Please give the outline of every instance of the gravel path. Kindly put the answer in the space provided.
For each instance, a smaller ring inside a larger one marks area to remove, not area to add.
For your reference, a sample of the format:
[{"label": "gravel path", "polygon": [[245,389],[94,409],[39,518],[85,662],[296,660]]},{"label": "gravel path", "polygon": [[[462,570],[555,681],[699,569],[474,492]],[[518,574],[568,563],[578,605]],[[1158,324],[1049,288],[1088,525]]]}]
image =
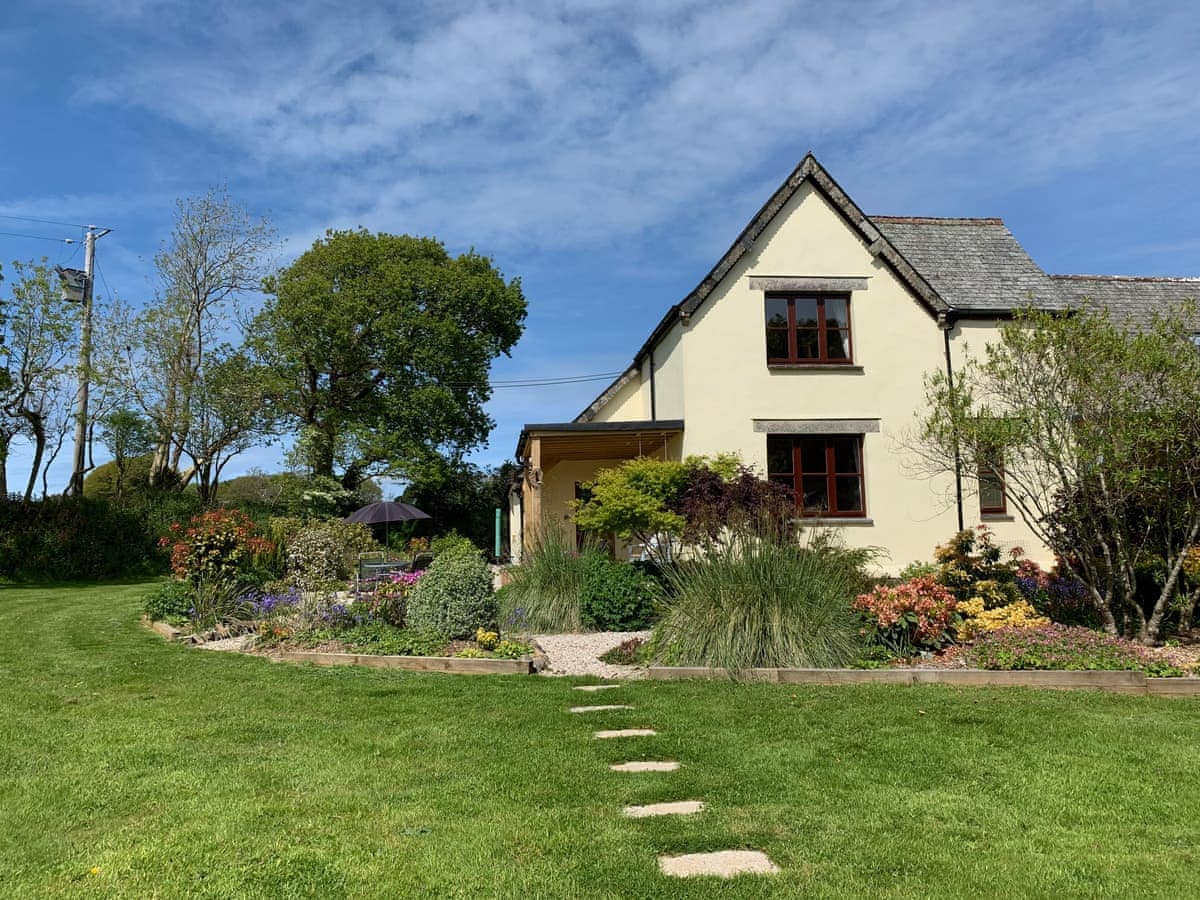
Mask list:
[{"label": "gravel path", "polygon": [[600,661],[598,657],[608,650],[631,638],[649,639],[651,631],[601,633],[536,635],[532,638],[544,651],[550,663],[541,674],[554,676],[573,675],[593,675],[606,678],[645,678],[645,669],[633,666],[610,665]]}]

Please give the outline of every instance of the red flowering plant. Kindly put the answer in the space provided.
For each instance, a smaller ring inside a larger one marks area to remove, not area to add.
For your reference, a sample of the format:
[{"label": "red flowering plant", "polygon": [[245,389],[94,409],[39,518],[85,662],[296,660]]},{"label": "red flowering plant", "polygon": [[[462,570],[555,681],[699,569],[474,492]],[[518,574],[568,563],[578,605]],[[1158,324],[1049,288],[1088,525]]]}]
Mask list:
[{"label": "red flowering plant", "polygon": [[922,650],[936,650],[952,642],[954,629],[958,622],[957,601],[953,593],[930,574],[913,578],[896,586],[877,585],[871,592],[859,595],[852,606],[863,615],[864,625],[861,631],[873,642],[900,656],[907,656]]},{"label": "red flowering plant", "polygon": [[270,551],[273,547],[271,542],[257,534],[254,524],[244,512],[234,509],[216,509],[194,516],[185,527],[177,522],[170,526],[170,534],[159,539],[159,545],[170,549],[170,567],[176,578],[196,584],[205,581],[214,581],[235,578],[251,561],[256,554]]}]

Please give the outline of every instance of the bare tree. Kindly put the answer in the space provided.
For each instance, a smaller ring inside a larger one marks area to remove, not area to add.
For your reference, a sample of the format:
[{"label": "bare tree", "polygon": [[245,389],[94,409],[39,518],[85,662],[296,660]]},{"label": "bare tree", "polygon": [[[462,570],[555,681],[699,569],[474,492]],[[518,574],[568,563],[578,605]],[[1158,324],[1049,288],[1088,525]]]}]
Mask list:
[{"label": "bare tree", "polygon": [[127,397],[148,419],[154,431],[155,445],[150,475],[151,483],[163,482],[170,472],[178,472],[195,423],[210,350],[236,325],[237,302],[245,295],[257,290],[265,271],[266,255],[275,242],[275,231],[266,219],[254,219],[222,189],[214,189],[203,197],[178,200],[173,231],[155,258],[159,284],[156,301],[139,314],[126,308],[115,312],[116,329],[110,343],[110,376],[121,384]]}]

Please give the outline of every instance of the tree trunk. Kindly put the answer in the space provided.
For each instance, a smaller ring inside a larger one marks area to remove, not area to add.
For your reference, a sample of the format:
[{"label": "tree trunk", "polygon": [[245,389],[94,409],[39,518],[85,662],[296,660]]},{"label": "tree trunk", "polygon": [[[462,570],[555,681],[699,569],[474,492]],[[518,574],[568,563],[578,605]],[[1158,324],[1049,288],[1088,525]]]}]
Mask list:
[{"label": "tree trunk", "polygon": [[40,472],[42,460],[46,449],[46,436],[44,423],[39,415],[31,415],[26,417],[29,422],[34,434],[34,454],[23,500],[25,504],[30,504],[37,484],[37,477]]},{"label": "tree trunk", "polygon": [[6,433],[0,435],[0,503],[5,502],[8,496],[8,488],[6,467],[9,453],[9,445],[12,438]]}]

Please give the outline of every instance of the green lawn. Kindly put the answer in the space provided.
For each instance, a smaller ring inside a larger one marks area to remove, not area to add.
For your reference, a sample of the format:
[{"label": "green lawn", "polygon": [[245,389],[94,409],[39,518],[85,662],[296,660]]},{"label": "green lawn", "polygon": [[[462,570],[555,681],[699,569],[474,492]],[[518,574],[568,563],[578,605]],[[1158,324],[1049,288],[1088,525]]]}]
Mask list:
[{"label": "green lawn", "polygon": [[[301,667],[171,646],[136,624],[144,585],[0,590],[0,896],[738,897],[1200,896],[1200,705],[1193,701],[1090,694],[874,686],[825,688],[699,683],[638,683],[596,696],[570,690],[575,681],[522,677],[464,677]],[[742,847],[763,849],[783,870],[777,877],[681,882],[657,875],[656,854]],[[619,816],[623,804],[701,798],[711,807],[695,818],[630,821]],[[607,764],[629,758],[679,759],[685,766],[676,773],[634,775],[608,772]],[[658,737],[606,742],[589,739],[594,727],[654,726]],[[564,711],[577,702],[631,702],[637,710],[578,716]]]}]

